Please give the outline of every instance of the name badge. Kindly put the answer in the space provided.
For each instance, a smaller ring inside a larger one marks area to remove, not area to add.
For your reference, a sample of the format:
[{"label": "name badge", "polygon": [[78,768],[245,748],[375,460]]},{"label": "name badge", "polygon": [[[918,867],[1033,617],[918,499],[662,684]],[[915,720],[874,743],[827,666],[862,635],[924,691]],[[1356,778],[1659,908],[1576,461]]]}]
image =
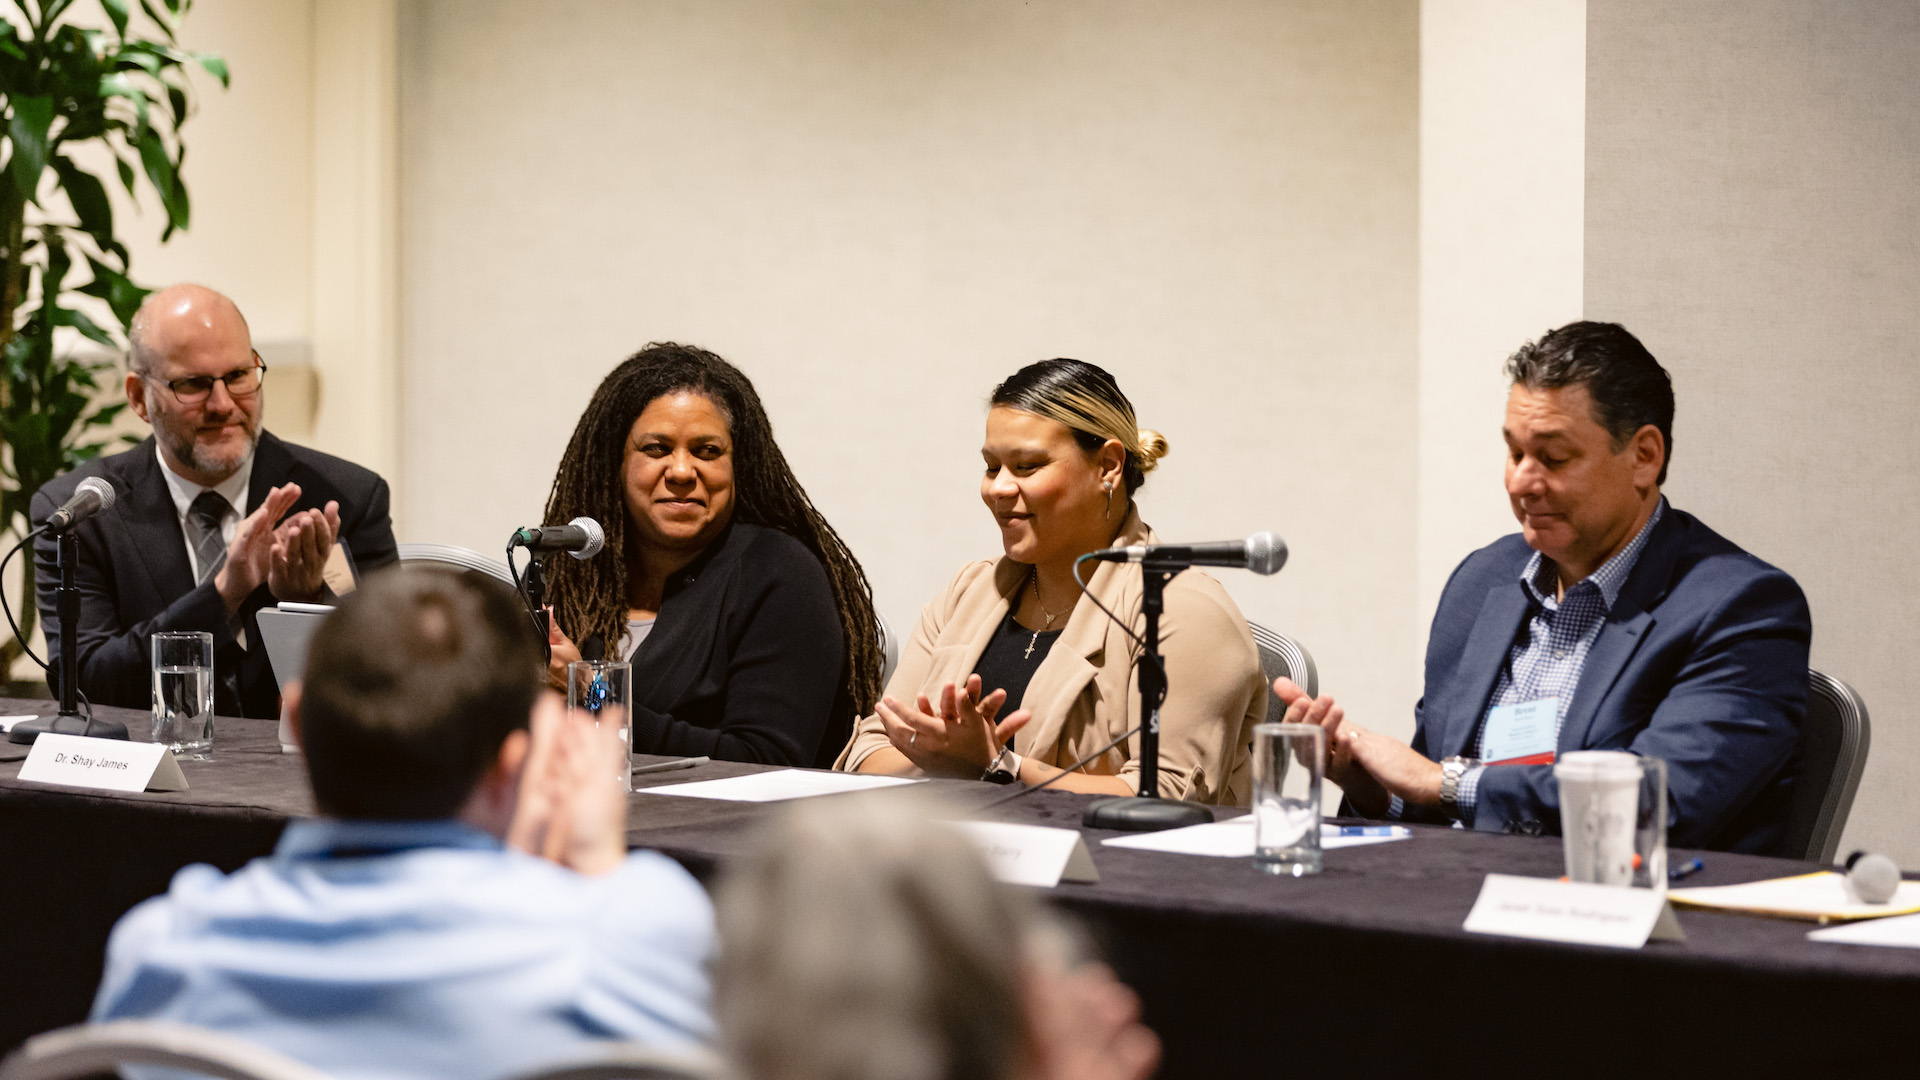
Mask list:
[{"label": "name badge", "polygon": [[1558,698],[1547,698],[1493,708],[1488,714],[1484,727],[1483,748],[1483,763],[1504,765],[1553,763],[1556,757]]}]

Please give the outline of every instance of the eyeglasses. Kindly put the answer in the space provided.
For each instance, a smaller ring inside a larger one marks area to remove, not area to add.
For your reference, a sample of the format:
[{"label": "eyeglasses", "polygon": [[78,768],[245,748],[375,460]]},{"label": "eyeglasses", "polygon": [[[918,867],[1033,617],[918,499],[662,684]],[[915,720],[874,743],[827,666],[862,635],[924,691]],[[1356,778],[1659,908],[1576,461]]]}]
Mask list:
[{"label": "eyeglasses", "polygon": [[184,404],[197,404],[208,399],[216,382],[225,384],[229,395],[236,399],[249,396],[259,391],[267,368],[255,350],[252,354],[254,365],[236,369],[220,376],[200,376],[169,380],[147,378],[166,386],[178,402]]}]

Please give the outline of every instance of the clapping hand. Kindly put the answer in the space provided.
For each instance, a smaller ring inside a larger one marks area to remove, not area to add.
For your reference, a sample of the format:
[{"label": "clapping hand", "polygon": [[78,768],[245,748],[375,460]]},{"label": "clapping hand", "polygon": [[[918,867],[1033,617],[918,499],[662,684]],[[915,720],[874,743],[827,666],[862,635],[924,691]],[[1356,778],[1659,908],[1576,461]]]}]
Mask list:
[{"label": "clapping hand", "polygon": [[340,529],[339,503],[330,500],[323,509],[311,509],[291,514],[273,530],[267,579],[269,590],[278,600],[316,601],[326,594],[324,571]]},{"label": "clapping hand", "polygon": [[928,775],[976,779],[994,762],[1008,739],[1031,720],[1031,713],[1024,709],[995,721],[1008,696],[1002,688],[983,696],[981,679],[976,673],[968,677],[963,691],[948,681],[941,690],[938,710],[924,693],[917,696],[917,709],[889,697],[881,699],[876,709],[892,746]]},{"label": "clapping hand", "polygon": [[625,856],[626,801],[618,773],[627,763],[626,745],[620,739],[619,709],[602,709],[598,724],[583,714],[571,713],[556,695],[542,693],[531,717],[531,745],[522,774],[517,808],[506,836],[509,845],[591,876],[612,871]]},{"label": "clapping hand", "polygon": [[1325,730],[1328,750],[1327,777],[1341,787],[1356,809],[1369,818],[1385,814],[1392,795],[1412,805],[1438,806],[1441,766],[1405,744],[1346,721],[1343,711],[1330,695],[1314,699],[1290,680],[1282,677],[1273,684],[1274,692],[1287,706],[1284,722],[1314,724]]},{"label": "clapping hand", "polygon": [[237,615],[247,598],[262,584],[267,582],[272,571],[276,534],[274,525],[299,498],[301,491],[297,484],[290,483],[272,489],[261,506],[241,520],[227,546],[226,558],[214,579],[215,587],[223,599],[230,618]]}]

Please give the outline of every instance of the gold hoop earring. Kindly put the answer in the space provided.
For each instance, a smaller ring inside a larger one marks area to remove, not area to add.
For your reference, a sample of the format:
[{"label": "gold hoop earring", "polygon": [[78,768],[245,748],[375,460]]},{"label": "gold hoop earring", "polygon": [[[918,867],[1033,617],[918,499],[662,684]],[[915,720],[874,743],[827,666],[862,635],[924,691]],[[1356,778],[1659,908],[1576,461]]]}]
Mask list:
[{"label": "gold hoop earring", "polygon": [[1103,484],[1103,490],[1106,496],[1105,518],[1110,520],[1111,514],[1113,490],[1113,486],[1110,484]]}]

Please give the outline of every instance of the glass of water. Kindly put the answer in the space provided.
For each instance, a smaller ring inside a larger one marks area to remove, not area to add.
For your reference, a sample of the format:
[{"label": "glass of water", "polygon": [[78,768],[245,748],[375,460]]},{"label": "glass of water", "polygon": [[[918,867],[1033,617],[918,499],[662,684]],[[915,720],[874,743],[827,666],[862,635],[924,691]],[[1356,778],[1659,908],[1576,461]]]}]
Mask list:
[{"label": "glass of water", "polygon": [[1271,874],[1299,877],[1322,871],[1322,852],[1320,840],[1322,783],[1325,755],[1325,735],[1320,726],[1309,724],[1262,723],[1254,728],[1253,765],[1253,805],[1256,866]]},{"label": "glass of water", "polygon": [[152,708],[151,721],[152,740],[172,751],[176,756],[196,760],[212,760],[214,722],[213,637],[208,631],[156,632],[151,637]]},{"label": "glass of water", "polygon": [[570,710],[585,713],[599,726],[603,715],[619,726],[619,735],[628,752],[621,762],[619,780],[623,790],[631,791],[632,720],[631,707],[631,666],[625,662],[583,661],[568,664],[568,704]]}]

